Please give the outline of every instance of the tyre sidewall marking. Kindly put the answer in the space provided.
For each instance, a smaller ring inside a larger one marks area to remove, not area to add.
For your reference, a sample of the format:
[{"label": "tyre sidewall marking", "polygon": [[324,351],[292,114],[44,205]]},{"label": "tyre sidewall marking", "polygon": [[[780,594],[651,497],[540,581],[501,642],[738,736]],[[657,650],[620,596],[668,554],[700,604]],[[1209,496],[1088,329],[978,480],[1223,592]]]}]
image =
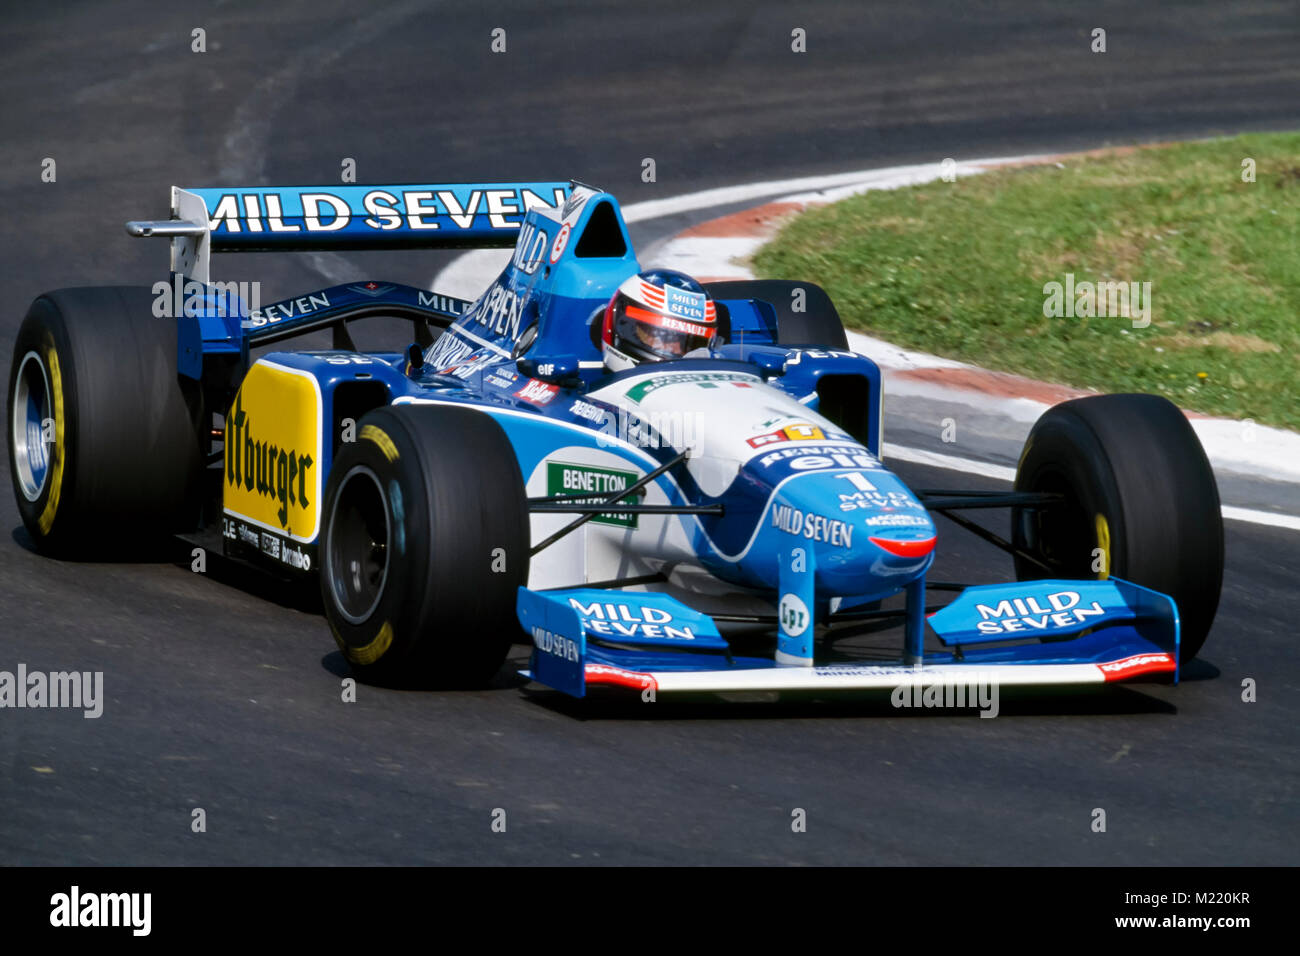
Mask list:
[{"label": "tyre sidewall marking", "polygon": [[378,446],[390,464],[396,462],[400,456],[398,451],[391,437],[379,427],[372,424],[367,424],[360,430],[360,439],[368,440]]},{"label": "tyre sidewall marking", "polygon": [[392,643],[393,633],[391,622],[385,619],[375,638],[367,644],[360,647],[347,649],[346,655],[351,662],[364,666],[372,664],[379,660],[389,649]]},{"label": "tyre sidewall marking", "polygon": [[38,520],[38,527],[41,535],[48,535],[53,525],[60,501],[64,468],[64,452],[66,432],[64,428],[64,403],[61,370],[52,337],[47,334],[46,361],[55,429],[55,439],[50,455],[49,469],[46,478],[46,502]]},{"label": "tyre sidewall marking", "polygon": [[1094,517],[1094,523],[1097,539],[1097,547],[1101,552],[1102,565],[1098,577],[1099,581],[1109,579],[1111,564],[1111,540],[1108,520],[1104,514],[1097,512]]}]

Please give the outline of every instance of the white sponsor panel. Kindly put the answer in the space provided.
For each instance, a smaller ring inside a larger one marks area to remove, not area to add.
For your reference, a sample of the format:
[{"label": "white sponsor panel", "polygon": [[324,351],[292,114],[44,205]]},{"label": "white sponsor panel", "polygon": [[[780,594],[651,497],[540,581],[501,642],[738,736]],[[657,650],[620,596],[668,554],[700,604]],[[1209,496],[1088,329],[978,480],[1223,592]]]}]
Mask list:
[{"label": "white sponsor panel", "polygon": [[445,295],[433,292],[419,291],[417,295],[418,305],[435,309],[452,314],[459,315],[465,303],[461,300]]},{"label": "white sponsor panel", "polygon": [[250,312],[247,318],[242,324],[247,328],[257,328],[289,319],[300,318],[320,310],[329,308],[331,304],[327,294],[323,293],[316,293],[268,306],[264,308]]},{"label": "white sponsor panel", "polygon": [[1044,608],[1035,597],[1003,599],[993,606],[977,603],[975,608],[981,619],[975,626],[981,633],[993,634],[1040,630],[1050,630],[1074,627],[1093,617],[1103,616],[1106,612],[1099,602],[1093,601],[1090,607],[1080,606],[1081,596],[1075,591],[1063,591],[1047,595],[1048,606]]},{"label": "white sponsor panel", "polygon": [[634,638],[638,637],[690,641],[697,639],[694,632],[689,626],[673,624],[675,617],[664,609],[647,606],[637,607],[615,600],[607,602],[595,601],[585,603],[576,598],[570,597],[569,604],[583,619],[584,626],[588,633],[608,638]]},{"label": "white sponsor panel", "polygon": [[788,534],[816,542],[828,543],[836,547],[851,548],[853,527],[847,523],[811,512],[806,512],[788,505],[776,504],[771,509],[771,525]]}]

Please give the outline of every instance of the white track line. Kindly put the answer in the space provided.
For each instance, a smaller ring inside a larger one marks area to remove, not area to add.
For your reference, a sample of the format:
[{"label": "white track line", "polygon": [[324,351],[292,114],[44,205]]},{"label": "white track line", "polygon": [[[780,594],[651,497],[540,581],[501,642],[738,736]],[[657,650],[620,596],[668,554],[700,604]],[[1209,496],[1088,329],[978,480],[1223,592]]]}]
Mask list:
[{"label": "white track line", "polygon": [[1269,512],[1232,506],[1223,506],[1221,510],[1224,517],[1230,519],[1300,531],[1300,516]]},{"label": "white track line", "polygon": [[919,449],[896,445],[886,442],[883,449],[885,459],[894,459],[912,463],[953,470],[1009,482],[1014,481],[1016,469],[990,463]]},{"label": "white track line", "polygon": [[[833,190],[829,198],[840,198],[852,194],[854,187],[871,185],[876,188],[895,188],[899,185],[918,183],[940,178],[943,170],[938,160],[932,163],[869,169],[846,173],[775,180],[705,190],[663,199],[643,201],[623,207],[624,221],[632,223],[714,207],[788,194],[793,201],[826,201],[820,194]],[[981,171],[983,167],[1039,160],[1040,154],[962,161],[957,163],[955,169],[957,175]]]}]

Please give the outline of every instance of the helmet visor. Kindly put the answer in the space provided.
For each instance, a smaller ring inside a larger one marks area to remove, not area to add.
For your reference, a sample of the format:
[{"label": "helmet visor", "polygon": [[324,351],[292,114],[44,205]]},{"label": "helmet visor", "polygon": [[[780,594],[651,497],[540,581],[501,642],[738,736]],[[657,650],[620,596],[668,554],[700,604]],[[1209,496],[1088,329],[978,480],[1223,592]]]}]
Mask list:
[{"label": "helmet visor", "polygon": [[620,301],[615,305],[614,328],[616,339],[625,350],[664,360],[678,359],[694,350],[711,346],[715,336],[714,327],[649,310],[632,302]]}]

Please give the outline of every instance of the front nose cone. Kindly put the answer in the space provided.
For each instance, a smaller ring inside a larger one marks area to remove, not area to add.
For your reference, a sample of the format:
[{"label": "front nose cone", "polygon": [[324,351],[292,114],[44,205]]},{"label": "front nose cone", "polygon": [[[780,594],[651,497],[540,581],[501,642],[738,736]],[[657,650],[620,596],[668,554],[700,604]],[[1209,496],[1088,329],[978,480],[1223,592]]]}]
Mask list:
[{"label": "front nose cone", "polygon": [[847,476],[838,473],[802,476],[784,485],[778,492],[769,521],[781,538],[793,537],[811,545],[815,554],[817,590],[825,595],[856,595],[900,588],[924,572],[932,562],[937,533],[929,514],[899,480],[883,469]]}]

